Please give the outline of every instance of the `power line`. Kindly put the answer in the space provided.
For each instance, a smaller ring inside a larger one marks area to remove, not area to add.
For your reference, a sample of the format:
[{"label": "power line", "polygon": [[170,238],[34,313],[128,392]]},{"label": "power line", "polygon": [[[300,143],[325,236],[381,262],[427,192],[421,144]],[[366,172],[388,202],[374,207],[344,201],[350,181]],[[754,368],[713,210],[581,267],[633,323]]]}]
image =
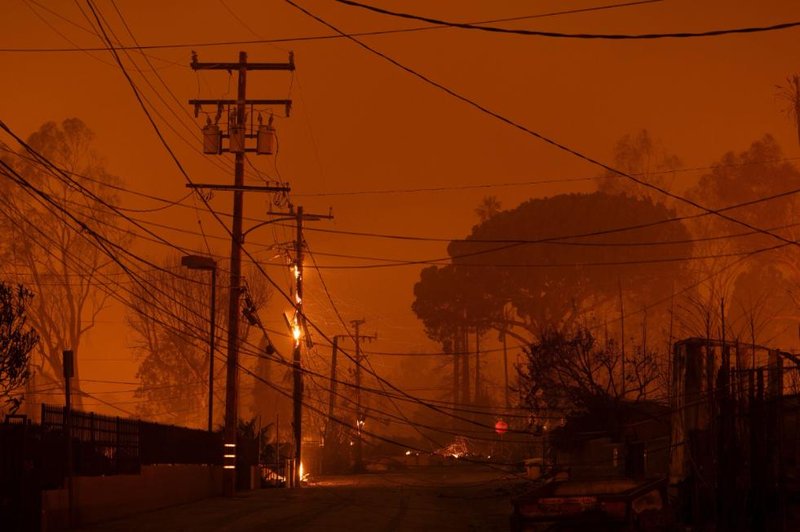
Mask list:
[{"label": "power line", "polygon": [[[668,257],[632,260],[602,261],[586,262],[542,263],[477,263],[463,262],[455,263],[457,267],[476,268],[567,268],[576,267],[600,267],[638,265],[696,261],[722,258],[737,257],[750,254],[755,251],[774,249],[774,245],[753,250],[705,255],[696,255],[677,257]],[[452,259],[464,258],[464,255],[457,255],[436,259],[410,261],[369,257],[363,257],[341,254],[318,252],[318,255],[347,258],[355,258],[365,260],[382,260],[387,262],[361,265],[327,265],[317,266],[318,269],[371,269],[426,265],[450,265]]]},{"label": "power line", "polygon": [[[61,180],[70,188],[75,189],[93,201],[125,219],[154,238],[161,243],[183,254],[187,253],[186,249],[176,245],[144,227],[136,220],[119,212],[116,206],[86,188],[63,171],[51,161],[28,144],[9,128],[1,119],[0,128],[12,137],[46,169],[48,173]],[[84,225],[82,221],[78,220],[73,214],[65,210],[63,206],[58,205],[58,209],[78,223]],[[12,172],[21,179],[20,175],[4,162],[0,161],[6,169],[6,173]],[[131,253],[117,243],[107,241],[110,245],[127,253]],[[148,263],[151,267],[165,271],[157,265],[136,257],[140,261]],[[87,218],[98,220],[93,216],[87,215]]]},{"label": "power line", "polygon": [[348,382],[347,384],[349,384]]},{"label": "power line", "polygon": [[[668,241],[608,242],[570,242],[566,240],[640,229],[660,224],[708,216],[710,212],[701,214],[669,218],[646,224],[614,228],[606,231],[557,236],[538,239],[482,239],[460,238],[441,238],[421,236],[354,231],[309,227],[307,231],[353,236],[415,241],[437,242],[504,243],[535,244],[551,244],[573,246],[625,247],[632,246],[655,246],[699,242],[747,236],[759,233],[754,231],[735,233],[725,235]],[[116,206],[116,210],[130,212],[152,212],[175,206],[179,206],[188,209],[195,209],[183,203],[193,192],[175,200],[133,190],[119,185],[105,182],[84,174],[61,169],[64,173],[100,184],[108,188],[164,203],[165,205],[150,209],[133,209]],[[784,192],[724,207],[717,211],[733,210],[784,197],[795,194],[798,190]],[[200,236],[201,233],[165,224],[144,220],[140,218],[130,217],[140,223]],[[721,166],[728,167],[733,166],[737,167],[761,163],[745,163],[698,167],[686,170],[712,169]],[[4,151],[30,161],[34,159],[12,151],[7,148],[0,147]],[[794,227],[795,223],[768,228],[769,231]],[[800,158],[786,158],[767,162],[771,163],[792,161]],[[215,211],[220,216],[230,217],[230,213]],[[246,217],[247,221],[261,221],[261,219]],[[599,177],[577,179],[595,179]],[[211,238],[225,238],[212,236]]]},{"label": "power line", "polygon": [[[117,53],[113,45],[103,29],[98,15],[91,1],[92,0],[86,0],[95,17],[118,64],[122,70],[132,89],[142,109],[145,113],[156,131],[162,143],[167,150],[182,173],[189,183],[193,183],[162,135],[155,122],[150,115],[139,94],[136,86],[128,74]],[[290,296],[282,290],[277,285],[256,262],[257,266],[266,279],[273,285],[286,300],[291,302]],[[202,198],[207,208],[230,234],[230,230],[224,225],[205,199],[206,198]],[[331,341],[311,320],[307,321],[329,341]],[[394,389],[399,390],[396,386],[392,385],[373,372],[370,372],[381,381],[386,382]],[[341,351],[353,361],[352,356],[344,350]],[[243,248],[246,254],[252,259],[252,255]],[[417,403],[425,404],[417,398],[414,398]],[[410,398],[414,396],[407,394],[403,394]],[[441,409],[425,405],[436,410]],[[125,267],[120,263],[123,268]]]},{"label": "power line", "polygon": [[47,26],[55,33],[65,41],[72,45],[75,49],[84,53],[92,59],[98,61],[104,65],[113,67],[113,64],[106,61],[96,56],[82,47],[81,47],[52,24],[37,11],[29,1],[26,1],[25,4],[34,15],[43,23]]},{"label": "power line", "polygon": [[[149,290],[140,280],[131,274],[130,270],[112,250],[117,250],[136,261],[140,262],[160,271],[190,282],[200,282],[194,279],[187,278],[153,263],[134,254],[123,246],[110,240],[96,231],[90,228],[88,224],[78,218],[71,212],[57,202],[47,193],[39,189],[9,166],[1,159],[0,163],[6,170],[2,174],[21,186],[25,191],[46,208],[53,207],[62,214],[65,226],[83,237],[89,244],[97,247],[100,251],[123,269],[129,276],[133,280],[142,287],[148,297],[153,298],[153,289],[159,288],[151,286]],[[55,244],[55,248],[62,248],[56,242],[39,227],[31,222],[27,217],[21,216],[32,229]],[[52,255],[53,251],[48,247],[41,246],[44,252]],[[116,286],[122,286],[115,280],[108,283]],[[105,275],[105,273],[95,269],[97,275]],[[78,269],[75,273],[82,273],[85,269]],[[190,308],[183,306],[187,311],[192,312]],[[107,285],[102,284],[103,288],[107,289]],[[13,223],[17,223],[13,219],[9,218]],[[75,226],[69,224],[70,219]],[[204,315],[201,319],[205,320]]]},{"label": "power line", "polygon": [[[180,205],[187,208],[192,208],[182,203],[195,192],[190,192],[178,199],[170,199],[159,196],[138,191],[119,185],[111,183],[77,172],[60,169],[65,173],[74,177],[78,177],[101,185],[114,190],[127,193],[136,196],[160,202],[166,204],[159,207],[148,209],[136,209],[124,208],[118,205],[117,209],[131,212],[156,212],[174,206]],[[0,145],[0,150],[4,151],[15,156],[26,160],[30,162],[36,162],[36,159],[14,151],[4,146]]]},{"label": "power line", "polygon": [[[404,393],[405,397],[404,400],[408,400],[421,404],[430,408],[432,408],[432,405],[426,404],[429,403],[425,401],[410,395],[411,394]],[[101,247],[102,251],[110,256],[115,258],[115,256],[108,251],[105,247]],[[100,236],[95,233],[91,231],[88,227],[83,226],[84,230],[90,231],[90,234],[93,234],[93,236]],[[135,274],[131,271],[129,269],[125,268],[127,272],[135,278]],[[382,380],[384,380],[383,378],[378,375],[374,373],[373,373],[376,377]],[[447,412],[441,412],[447,415],[451,415]],[[399,391],[402,391],[395,387],[393,387]],[[35,191],[35,187],[30,187],[33,188]],[[46,198],[46,195],[42,196]],[[190,331],[189,334],[193,334]],[[281,362],[279,359],[277,362]],[[345,383],[349,385],[351,384],[347,383]],[[98,399],[99,401],[99,398],[95,398]],[[480,424],[477,425],[481,426]],[[345,354],[347,354],[346,351]],[[45,236],[47,235],[42,235]],[[99,244],[99,239],[98,242]],[[309,370],[304,370],[307,371]],[[439,409],[434,409],[437,410]]]},{"label": "power line", "polygon": [[[320,192],[292,193],[296,197],[324,197],[399,194],[409,194],[429,192],[448,192],[453,191],[530,186],[548,184],[560,184],[591,181],[621,177],[617,175],[594,175],[596,176],[553,178],[523,181],[513,181],[494,183],[484,183],[461,185],[444,185],[424,187],[387,189],[356,190],[332,192]],[[764,164],[760,160],[740,163],[727,163],[687,168],[680,168],[643,173],[631,173],[638,177],[658,175],[671,175],[696,171],[711,170],[718,168],[751,166]],[[800,157],[789,157],[766,161],[770,163],[794,161],[800,160]]]},{"label": "power line", "polygon": [[[114,281],[113,284],[115,285],[119,285],[119,281]],[[131,273],[131,272],[129,270],[126,272],[130,277]],[[171,273],[172,275],[176,275],[172,272],[168,272]],[[110,275],[105,273],[104,273],[103,275]],[[104,252],[108,253],[107,251]],[[47,249],[46,247],[45,249]]]},{"label": "power line", "polygon": [[[150,45],[123,46],[117,47],[116,50],[145,50],[212,47],[221,46],[263,44],[273,44],[297,42],[322,41],[343,39],[343,35],[337,34],[303,36],[267,39],[218,41],[214,42],[197,42],[173,43]],[[614,9],[660,2],[664,0],[642,0],[617,4],[609,4],[592,7],[550,12],[532,15],[501,18],[472,22],[472,24],[481,24],[507,22],[549,17],[560,15],[573,14]],[[0,53],[66,53],[82,51],[110,51],[111,47],[75,48],[52,48],[0,48]],[[409,33],[444,29],[445,27],[438,25],[407,28],[356,32],[351,35],[362,37]]]},{"label": "power line", "polygon": [[[131,88],[142,110],[147,117],[162,144],[169,154],[183,176],[189,185],[195,185],[191,178],[167,142],[156,123],[153,119],[143,101],[136,85],[128,73],[117,52],[112,42],[108,37],[100,22],[100,18],[91,1],[87,0],[87,3],[99,25],[103,33],[105,40]],[[233,239],[234,237],[232,230],[226,226],[214,209],[212,209],[208,201],[203,195],[199,196],[206,208],[214,218]],[[281,290],[275,281],[271,279],[267,273],[259,266],[259,270],[262,274],[287,300],[291,300],[287,294]],[[254,260],[251,254],[245,251],[250,259]]]},{"label": "power line", "polygon": [[[292,0],[284,0],[303,13],[331,29],[338,32],[364,49],[430,85],[458,100],[488,115],[545,143],[614,174],[622,176],[642,186],[656,191],[661,194],[705,212],[761,233],[769,235],[778,240],[795,245],[800,245],[796,241],[790,240],[725,214],[720,210],[711,209],[695,201],[667,190],[659,186],[647,182],[621,170],[613,167],[562,143],[544,135],[473,100],[403,64],[391,57],[366,44],[362,41],[344,32],[315,14],[300,6]],[[798,193],[800,188],[790,193]]]},{"label": "power line", "polygon": [[[648,228],[667,223],[695,219],[743,208],[774,200],[788,197],[800,193],[800,188],[797,188],[729,205],[716,209],[690,215],[677,216],[656,221],[595,231],[530,240],[514,240],[510,239],[500,240],[491,239],[447,238],[439,238],[410,235],[404,235],[319,228],[309,228],[310,231],[322,232],[345,235],[415,241],[446,242],[462,241],[467,242],[483,242],[532,243],[539,244],[550,242],[597,236]],[[747,234],[763,233],[761,229],[752,227],[752,232]],[[796,158],[785,160],[796,160]]]},{"label": "power line", "polygon": [[245,29],[258,38],[262,38],[262,36],[255,32],[235,11],[229,7],[225,0],[219,0],[219,2],[228,13]]},{"label": "power line", "polygon": [[[194,125],[194,121],[190,112],[183,106],[181,101],[154,67],[147,54],[143,50],[139,50],[147,65],[151,67],[153,73],[172,99],[177,105],[178,112],[166,100],[146,76],[144,71],[136,63],[129,52],[124,51],[134,68],[140,75],[166,108],[193,137],[194,141],[188,140],[175,129],[151,103],[151,106],[156,113],[178,137],[186,143],[193,151],[202,155],[204,159],[218,168],[231,171],[232,165],[205,154],[198,147],[197,142],[203,139]],[[112,1],[112,6],[134,44],[138,45],[139,43],[116,3]],[[100,16],[106,24],[117,42],[121,44],[121,40],[117,36],[101,12]],[[188,119],[189,124],[182,120],[178,110]]]},{"label": "power line", "polygon": [[[35,0],[25,0],[25,3],[28,7],[38,18],[63,39],[73,45],[75,51],[85,52],[89,57],[113,68],[113,64],[96,57],[89,52],[93,51],[80,46],[70,39],[32,8],[32,4],[43,10],[75,27],[93,36],[97,36],[97,32],[80,24]],[[152,55],[148,55],[148,57],[170,64],[184,66],[179,63]],[[152,71],[157,71],[156,67],[151,65]]]},{"label": "power line", "polygon": [[[358,362],[361,353],[360,340],[358,336],[358,325],[356,325],[356,333],[355,337],[351,334],[343,317],[334,301],[320,270],[317,264],[316,260],[309,247],[308,252],[312,259],[313,264],[318,273],[319,278],[331,306],[342,325],[356,344],[357,353],[356,358],[357,366],[357,370],[360,370],[361,366]],[[394,400],[390,396],[389,401],[406,423],[410,423],[407,416],[403,412],[397,405]],[[364,359],[369,366],[372,373],[377,374],[369,358],[365,356]],[[416,425],[412,425],[415,430],[423,437],[427,437]],[[383,382],[378,381],[383,392],[387,393]],[[360,395],[359,397],[359,404],[357,407],[357,416],[360,416]],[[362,439],[360,435],[360,426],[359,431],[359,445],[360,447]],[[360,455],[361,449],[359,446],[358,451],[358,460],[360,460]],[[362,423],[359,417],[359,423]],[[360,323],[356,321],[354,324]]]},{"label": "power line", "polygon": [[[105,246],[98,246],[99,250],[110,257],[121,266],[128,274],[133,279],[140,283],[139,279],[128,269]],[[109,295],[119,300],[124,304],[130,307],[130,303],[125,300],[120,298],[113,292],[112,293],[106,284],[100,283],[99,287]],[[51,203],[46,193],[40,191],[35,187],[28,184],[27,188],[32,195],[35,191],[40,197],[39,201],[46,199]],[[118,408],[116,405],[93,396],[94,395],[83,392],[86,395],[92,397],[102,403],[132,415],[131,413],[123,409]],[[81,225],[83,230],[90,233],[96,240],[95,245],[97,245],[102,237],[90,229],[85,225]],[[46,239],[53,240],[37,226],[32,224],[28,221],[34,231],[38,232]],[[36,243],[47,253],[53,254],[51,249],[38,242]],[[19,178],[18,184],[22,185],[25,183],[24,179],[18,176]],[[91,243],[92,241],[81,232],[78,233],[83,236]],[[98,272],[99,275],[107,276],[106,272]],[[74,231],[75,229],[67,223],[68,228]],[[76,262],[80,262],[80,259],[73,257]],[[10,173],[5,175],[11,177]],[[52,205],[58,207],[57,203]],[[79,266],[78,270],[83,269]],[[70,255],[67,250],[67,255]],[[10,220],[14,223],[14,220]],[[115,286],[119,286],[117,283]]]},{"label": "power line", "polygon": [[759,253],[764,250],[760,250],[755,252],[750,253],[751,255],[754,254]]},{"label": "power line", "polygon": [[[111,41],[103,30],[103,32],[107,43],[118,64],[136,97],[140,107],[147,117],[162,144],[185,179],[188,185],[194,186],[195,184],[171,148],[161,132],[158,126],[151,116],[140,95],[138,88],[131,78],[127,71]],[[231,229],[227,227],[218,214],[211,206],[206,198],[201,194],[199,196],[208,211],[231,238],[233,238],[233,233]],[[268,281],[271,284],[289,301],[292,299],[284,292],[280,288],[270,276],[259,266],[260,271]],[[98,22],[102,31],[102,24],[99,23],[99,17],[91,1],[87,0],[89,6]],[[254,259],[251,254],[245,250],[245,252],[252,261]]]},{"label": "power line", "polygon": [[[593,247],[630,247],[671,245],[736,238],[758,234],[753,231],[689,239],[658,241],[618,242],[569,242],[514,239],[459,239],[455,241],[475,243],[544,244],[566,246]],[[415,260],[410,260],[320,252],[318,255],[363,260],[382,261],[389,264],[377,265],[350,265],[322,266],[322,268],[346,269],[351,268],[368,268],[398,266],[409,266],[423,264],[442,264],[454,259],[462,258],[462,254],[438,258]],[[655,259],[644,259],[637,261],[628,261],[581,263],[515,264],[482,263],[478,264],[465,263],[464,266],[477,267],[549,267],[572,266],[600,266],[634,264],[642,264],[652,262],[670,262],[696,260],[719,257],[697,257],[693,256]],[[166,224],[144,220],[130,216],[122,216],[144,230],[141,225],[149,225],[196,236],[201,236],[198,232]],[[152,238],[141,235],[135,236],[159,244],[174,248],[173,244],[160,237]],[[99,223],[119,230],[127,231],[109,222],[88,214],[86,217]],[[788,224],[771,229],[794,227],[799,224]],[[211,237],[225,241],[225,237],[211,235]],[[113,206],[113,210],[125,210],[117,206]],[[148,234],[155,235],[152,231],[145,229]],[[186,253],[186,249],[180,248],[179,252]],[[67,203],[80,205],[67,199]],[[486,250],[487,253],[495,250]]]},{"label": "power line", "polygon": [[[142,284],[142,281],[138,277],[133,271],[126,267],[114,254],[110,252],[108,248],[104,246],[99,246],[102,252],[108,255],[118,263],[126,272],[133,279],[137,281],[137,283]],[[99,244],[102,239],[102,237],[97,233],[88,228],[89,227],[85,225],[81,225],[82,228],[95,238],[96,242]],[[40,191],[33,186],[28,183],[26,186],[30,189],[31,193],[36,192],[40,196],[50,202],[46,193]],[[192,333],[190,329],[189,331],[180,331],[184,334],[188,334],[192,335],[197,339],[199,333]],[[161,325],[170,328],[169,324],[166,324],[156,319]],[[104,402],[98,398],[94,398],[111,406],[114,406],[110,403]],[[129,304],[126,300],[122,299],[121,300],[123,303],[129,306]],[[108,293],[116,298],[118,298],[114,293]],[[48,238],[46,234],[42,233],[43,237]],[[275,360],[279,363],[282,363],[282,360]],[[310,370],[303,369],[304,372],[308,372]],[[109,290],[103,284],[102,286],[107,290]],[[47,252],[48,248],[43,247]],[[24,183],[24,180],[19,183],[21,184]],[[149,304],[154,304],[151,300]],[[189,324],[190,328],[194,326]],[[22,180],[21,176],[17,177]],[[59,207],[55,203],[54,206]],[[35,226],[34,229],[39,230]],[[129,292],[131,291],[127,290]]]},{"label": "power line", "polygon": [[747,34],[782,30],[800,26],[800,21],[793,21],[766,26],[711,30],[700,32],[653,33],[637,34],[604,34],[551,32],[538,30],[513,29],[449,21],[408,13],[394,11],[350,0],[335,0],[339,3],[394,17],[430,23],[448,27],[482,31],[486,32],[555,38],[607,40],[640,40],[712,37],[735,34]]},{"label": "power line", "polygon": [[[474,243],[511,243],[552,246],[602,248],[648,247],[669,246],[724,240],[731,240],[761,234],[756,231],[745,231],[747,232],[730,233],[700,237],[682,239],[621,242],[579,242],[564,240],[508,239],[430,239],[430,241]],[[397,259],[382,257],[376,257],[318,252],[319,255],[359,259],[403,263],[406,259]],[[785,224],[768,228],[770,231],[797,227],[800,222]],[[356,236],[371,236],[381,238],[392,238],[399,235],[382,235],[366,233]],[[445,259],[427,259],[435,262]]]},{"label": "power line", "polygon": [[91,0],[87,0],[87,4],[95,17],[105,40],[108,44],[108,47],[122,72],[131,87],[138,102],[142,110],[151,124],[163,146],[168,153],[179,170],[189,180],[188,174],[170,146],[167,142],[144,102],[139,90],[123,64],[113,44],[108,36],[92,3]]}]

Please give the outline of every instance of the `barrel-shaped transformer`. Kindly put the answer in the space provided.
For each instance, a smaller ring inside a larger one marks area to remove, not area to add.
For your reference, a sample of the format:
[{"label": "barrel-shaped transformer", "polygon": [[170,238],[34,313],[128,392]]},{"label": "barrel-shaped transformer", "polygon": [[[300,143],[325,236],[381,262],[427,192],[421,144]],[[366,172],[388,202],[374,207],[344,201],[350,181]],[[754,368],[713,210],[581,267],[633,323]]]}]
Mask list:
[{"label": "barrel-shaped transformer", "polygon": [[229,142],[230,152],[235,153],[243,153],[245,150],[245,128],[241,126],[231,126],[229,133]]},{"label": "barrel-shaped transformer", "polygon": [[275,129],[270,125],[259,125],[257,135],[257,141],[256,152],[260,155],[269,155],[274,153],[275,139]]},{"label": "barrel-shaped transformer", "polygon": [[219,154],[221,151],[221,132],[218,125],[210,123],[203,127],[203,154]]}]

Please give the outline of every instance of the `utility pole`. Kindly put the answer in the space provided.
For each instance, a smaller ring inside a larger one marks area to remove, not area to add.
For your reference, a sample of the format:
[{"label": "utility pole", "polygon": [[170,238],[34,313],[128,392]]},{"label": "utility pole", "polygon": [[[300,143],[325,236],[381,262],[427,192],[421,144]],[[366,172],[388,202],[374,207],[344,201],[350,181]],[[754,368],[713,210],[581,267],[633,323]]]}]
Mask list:
[{"label": "utility pole", "polygon": [[335,400],[337,385],[337,365],[338,343],[340,338],[346,338],[349,336],[343,335],[334,335],[332,339],[331,368],[330,379],[330,390],[325,440],[327,445],[331,433],[332,421],[334,414],[336,398]]},{"label": "utility pole", "polygon": [[[461,368],[462,374],[461,378],[462,392],[462,404],[466,405],[470,404],[470,361],[468,325],[463,325],[460,329],[460,333],[462,344],[462,359]],[[466,320],[466,311],[465,313],[465,322]]]},{"label": "utility pole", "polygon": [[[275,136],[271,125],[259,125],[257,134],[253,130],[253,105],[285,105],[287,117],[292,102],[288,100],[246,100],[246,75],[249,70],[278,70],[293,71],[295,67],[292,53],[288,63],[248,63],[246,52],[241,51],[237,63],[199,63],[194,53],[190,65],[193,70],[221,70],[238,73],[237,100],[190,100],[189,103],[195,106],[195,115],[203,105],[217,105],[217,122],[224,107],[228,107],[228,134],[223,134],[216,123],[212,124],[210,118],[203,130],[205,154],[217,154],[227,151],[235,154],[234,185],[208,185],[188,184],[189,188],[206,188],[233,191],[233,219],[231,236],[229,315],[228,324],[225,425],[224,431],[223,492],[225,496],[233,496],[236,486],[236,448],[238,413],[238,380],[239,322],[241,287],[241,250],[243,239],[242,219],[243,215],[243,191],[288,192],[289,186],[271,186],[257,187],[244,185],[245,152],[255,152],[259,154],[272,154],[271,141]],[[246,138],[257,138],[257,148],[246,148]],[[250,105],[250,134],[247,133],[247,106]],[[222,141],[224,137],[229,139],[229,148],[223,150]]]},{"label": "utility pole", "polygon": [[453,420],[454,428],[456,428],[457,418],[460,400],[460,355],[461,345],[458,332],[453,335],[453,344],[452,346],[453,352]]},{"label": "utility pole", "polygon": [[482,400],[481,375],[480,348],[480,340],[481,334],[479,326],[475,325],[475,346],[476,350],[475,355],[475,403],[480,404]]},{"label": "utility pole", "polygon": [[504,361],[504,379],[505,399],[505,403],[506,409],[510,409],[509,385],[508,374],[508,360],[507,341],[507,337],[506,333],[504,326],[504,329],[501,334],[502,334],[503,353]]},{"label": "utility pole", "polygon": [[303,213],[303,207],[299,206],[297,210],[296,223],[295,261],[294,270],[296,282],[295,293],[295,314],[293,328],[294,347],[293,352],[293,423],[295,446],[295,477],[293,485],[298,488],[302,479],[300,469],[302,454],[302,412],[303,378],[301,364],[301,339],[302,333],[305,329],[305,323],[302,306],[303,302],[303,235],[302,231]]},{"label": "utility pole", "polygon": [[74,469],[72,431],[72,416],[71,389],[70,382],[74,375],[74,354],[72,350],[64,350],[62,353],[62,362],[63,374],[65,385],[65,396],[64,425],[67,478],[68,518],[68,523],[71,527],[76,525],[76,512],[74,492]]},{"label": "utility pole", "polygon": [[621,279],[618,279],[619,296],[620,318],[621,340],[621,370],[622,376],[621,391],[622,400],[624,401],[626,397],[626,375],[625,352],[625,346],[624,311],[622,289]]},{"label": "utility pole", "polygon": [[338,382],[337,375],[337,360],[339,340],[350,337],[347,335],[333,335],[332,340],[331,365],[330,376],[330,388],[327,418],[325,424],[324,441],[323,464],[322,469],[324,473],[327,468],[333,471],[327,464],[334,456],[336,452],[340,450],[338,446],[334,446],[334,417],[336,401],[337,386]]},{"label": "utility pole", "polygon": [[[296,224],[296,236],[294,244],[295,252],[295,258],[292,267],[295,280],[295,293],[294,300],[295,312],[290,327],[293,339],[293,427],[295,446],[294,457],[295,461],[294,476],[292,485],[299,488],[301,479],[299,471],[302,455],[302,410],[303,390],[302,355],[301,350],[303,333],[307,330],[303,308],[303,274],[304,250],[303,221],[317,221],[323,219],[334,219],[330,211],[327,215],[305,213],[302,206],[298,206],[295,212],[290,204],[289,212],[268,212],[267,214],[281,217],[271,221],[285,220],[293,218]],[[311,341],[307,337],[307,342]]]},{"label": "utility pole", "polygon": [[674,312],[674,297],[675,295],[674,282],[673,280],[671,291],[670,316],[667,352],[668,361],[667,374],[668,375],[667,382],[667,396],[669,401],[668,404],[672,404],[672,391],[673,387],[672,383],[673,373],[673,365],[674,361],[673,354],[674,348],[673,344]]},{"label": "utility pole", "polygon": [[356,350],[355,360],[356,368],[355,378],[356,398],[356,421],[357,435],[356,446],[355,471],[359,472],[363,471],[363,445],[362,430],[365,423],[365,415],[362,408],[361,393],[361,367],[362,361],[361,344],[361,340],[373,340],[377,339],[377,335],[360,335],[360,328],[366,321],[363,319],[359,320],[351,320],[351,324],[354,329],[354,339]]}]

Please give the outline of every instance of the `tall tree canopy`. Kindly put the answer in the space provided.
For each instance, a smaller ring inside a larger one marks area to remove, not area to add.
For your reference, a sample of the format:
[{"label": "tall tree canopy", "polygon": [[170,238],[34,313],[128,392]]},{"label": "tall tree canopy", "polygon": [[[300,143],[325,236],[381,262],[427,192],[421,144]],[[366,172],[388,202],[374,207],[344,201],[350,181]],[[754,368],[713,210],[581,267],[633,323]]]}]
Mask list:
[{"label": "tall tree canopy", "polygon": [[[661,187],[672,188],[673,174],[682,164],[679,158],[666,150],[660,141],[654,138],[645,128],[637,132],[626,134],[618,140],[614,148],[612,157],[613,167],[628,174],[633,175],[645,182]],[[614,172],[606,172],[603,179],[599,180],[598,187],[599,191],[611,194],[622,194],[642,198],[649,198],[656,202],[663,202],[669,199],[661,196],[658,192],[634,182]]]},{"label": "tall tree canopy", "polygon": [[[450,268],[463,273],[449,292],[457,297],[467,295],[480,315],[491,321],[492,317],[502,315],[503,306],[510,303],[517,317],[511,325],[522,327],[534,337],[544,330],[568,328],[589,311],[596,311],[618,295],[621,283],[628,299],[643,304],[668,296],[673,280],[680,281],[686,274],[686,261],[692,250],[688,232],[681,222],[657,223],[673,218],[675,213],[661,204],[624,195],[598,194],[571,194],[528,200],[514,209],[501,212],[475,227],[465,240],[452,241],[448,249],[452,262]],[[415,310],[443,304],[443,295],[425,287],[443,289],[434,283],[425,283],[426,278],[438,275],[428,268],[417,286]],[[606,231],[630,226],[640,226],[634,230],[601,234]]]},{"label": "tall tree canopy", "polygon": [[[12,186],[0,198],[0,223],[7,236],[5,254],[6,258],[0,266],[6,276],[32,287],[38,295],[29,308],[29,320],[42,337],[33,366],[37,384],[60,382],[62,371],[62,350],[73,349],[76,359],[74,385],[77,408],[81,406],[80,379],[81,344],[85,333],[94,327],[98,315],[105,307],[113,286],[105,276],[113,271],[115,265],[87,232],[63,212],[68,212],[96,233],[121,246],[129,239],[127,231],[118,227],[117,214],[112,208],[117,200],[110,186],[120,181],[106,171],[103,161],[94,149],[94,133],[78,118],[69,118],[58,124],[52,121],[44,124],[26,141],[31,150],[20,147],[16,152],[6,149],[6,160],[16,173],[45,193],[55,205],[36,199],[17,186]],[[16,181],[10,170],[8,183]]]},{"label": "tall tree canopy", "polygon": [[[741,152],[727,152],[713,165],[711,171],[701,177],[697,185],[690,190],[691,197],[712,208],[720,208],[787,193],[800,187],[800,173],[791,162],[786,160],[782,149],[772,135],[765,135]],[[740,208],[730,213],[737,218],[764,228],[772,228],[787,223],[794,209],[796,200],[793,194],[787,195]],[[741,232],[745,230],[741,226],[714,216],[705,216],[705,221],[715,230],[725,230],[729,232]],[[756,242],[778,243],[770,237],[756,234],[753,238],[740,238],[732,241],[744,249],[750,248]]]},{"label": "tall tree canopy", "polygon": [[[697,291],[689,295],[690,300],[686,305],[694,311],[684,316],[685,328],[691,335],[703,330],[721,336],[720,298],[727,302],[726,337],[740,336],[748,341],[774,342],[783,334],[780,343],[795,340],[793,324],[789,335],[787,326],[797,322],[796,303],[789,302],[790,296],[796,300],[800,289],[800,253],[796,246],[783,246],[772,251],[765,250],[783,244],[778,239],[715,216],[704,216],[689,221],[688,226],[694,237],[700,239],[695,249],[698,255],[716,257],[692,263],[696,277],[709,279]],[[773,136],[765,135],[740,152],[729,152],[723,155],[689,192],[691,197],[709,207],[716,209],[755,202],[727,213],[755,227],[765,229],[791,240],[798,240],[800,230],[796,218],[798,197],[790,191],[800,188],[800,171],[787,159]]]}]

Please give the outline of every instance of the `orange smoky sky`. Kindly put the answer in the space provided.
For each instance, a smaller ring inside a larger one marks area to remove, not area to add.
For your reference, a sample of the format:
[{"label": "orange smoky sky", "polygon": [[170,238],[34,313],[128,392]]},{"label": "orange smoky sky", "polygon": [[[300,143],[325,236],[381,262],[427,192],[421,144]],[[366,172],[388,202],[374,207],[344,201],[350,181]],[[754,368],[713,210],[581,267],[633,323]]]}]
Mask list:
[{"label": "orange smoky sky", "polygon": [[[478,220],[474,210],[483,196],[495,194],[507,209],[529,198],[594,189],[601,170],[474,109],[343,38],[227,45],[212,43],[335,35],[331,30],[282,1],[230,0],[172,1],[96,0],[95,4],[119,43],[157,45],[189,43],[180,47],[147,49],[149,65],[138,51],[120,54],[166,139],[195,182],[231,183],[231,158],[206,157],[199,153],[203,114],[195,120],[187,99],[235,97],[236,79],[225,72],[194,72],[189,66],[193,49],[201,61],[235,61],[241,49],[254,61],[284,61],[293,50],[297,71],[248,73],[248,97],[293,99],[290,119],[275,111],[280,147],[278,157],[250,157],[248,184],[259,184],[257,172],[290,182],[293,202],[314,213],[334,212],[335,220],[314,222],[310,228],[447,238],[464,237]],[[800,29],[709,38],[638,41],[578,40],[495,34],[450,28],[359,37],[377,50],[494,111],[602,161],[609,161],[616,140],[644,127],[688,168],[708,166],[729,150],[741,150],[766,133],[774,135],[789,157],[798,155],[797,138],[775,87],[799,69]],[[4,0],[0,8],[0,118],[24,138],[46,121],[80,117],[95,133],[99,152],[128,189],[176,200],[186,195],[185,181],[159,140],[109,51],[21,51],[103,47],[83,1]],[[731,1],[666,0],[610,9],[503,22],[504,27],[578,33],[637,33],[702,31],[800,20],[800,6],[795,0]],[[397,352],[438,351],[409,307],[422,264],[399,267],[322,269],[322,276],[344,319],[366,318],[365,332],[379,334],[368,349]],[[319,266],[361,266],[381,263],[378,259],[423,260],[446,257],[446,242],[409,241],[308,231],[306,238]],[[612,0],[402,2],[373,0],[374,5],[456,21],[477,21],[544,14],[610,4]],[[121,306],[104,312],[80,358],[83,379],[134,381],[137,367]],[[182,230],[150,227],[166,238],[201,253],[228,254],[226,233],[198,202],[188,198],[183,206],[134,216]],[[301,5],[346,32],[400,29],[426,25],[365,11],[328,0],[298,0]],[[291,227],[268,227],[249,234],[246,245],[288,291],[290,271],[271,245],[293,239]],[[316,272],[309,270],[306,291],[307,312],[331,335],[343,332]],[[281,314],[291,306],[277,295],[261,315],[268,329],[285,330]],[[270,209],[269,196],[246,194],[246,216],[258,220]],[[146,209],[161,205],[143,197],[120,193],[123,208]],[[139,240],[133,244],[138,253],[156,260],[168,252],[162,247]],[[210,201],[216,210],[231,212],[231,194],[220,191]],[[670,187],[684,191],[701,173],[681,172]],[[375,368],[391,376],[398,359],[374,357]],[[510,185],[539,180],[557,181],[539,185]],[[87,389],[102,391],[104,384],[88,385]]]}]

